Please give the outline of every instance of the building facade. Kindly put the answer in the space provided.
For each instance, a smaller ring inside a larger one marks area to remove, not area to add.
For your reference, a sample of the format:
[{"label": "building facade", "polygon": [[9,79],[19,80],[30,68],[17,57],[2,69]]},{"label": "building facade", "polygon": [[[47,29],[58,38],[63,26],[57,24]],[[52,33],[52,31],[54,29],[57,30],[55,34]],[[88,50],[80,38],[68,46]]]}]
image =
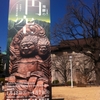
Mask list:
[{"label": "building facade", "polygon": [[[87,84],[91,82],[94,84],[96,79],[95,76],[95,72],[93,71],[94,65],[94,64],[91,58],[83,54],[74,52],[75,51],[72,51],[68,48],[62,49],[58,47],[55,46],[56,47],[52,46],[54,47],[51,47],[51,51],[52,51],[51,55],[52,63],[52,82],[56,80],[60,81],[58,82],[60,83],[64,83],[68,84],[66,83],[71,82],[71,77],[74,83],[75,82],[77,84]],[[70,57],[71,55],[71,59],[70,61]],[[72,69],[71,67],[72,65]]]}]

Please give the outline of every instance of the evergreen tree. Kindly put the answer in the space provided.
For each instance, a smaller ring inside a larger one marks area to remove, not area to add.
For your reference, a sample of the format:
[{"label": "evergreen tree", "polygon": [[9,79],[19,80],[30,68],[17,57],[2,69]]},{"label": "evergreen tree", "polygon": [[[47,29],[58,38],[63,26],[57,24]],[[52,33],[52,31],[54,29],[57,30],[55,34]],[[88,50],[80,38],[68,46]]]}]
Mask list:
[{"label": "evergreen tree", "polygon": [[0,74],[4,73],[3,72],[3,59],[2,58],[3,56],[1,52],[1,46],[0,49]]}]

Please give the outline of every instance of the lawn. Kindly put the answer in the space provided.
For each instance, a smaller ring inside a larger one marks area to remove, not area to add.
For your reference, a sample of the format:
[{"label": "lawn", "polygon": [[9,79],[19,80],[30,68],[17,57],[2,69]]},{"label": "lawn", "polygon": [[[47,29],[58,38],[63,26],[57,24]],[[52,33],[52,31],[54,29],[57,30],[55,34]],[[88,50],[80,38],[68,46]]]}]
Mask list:
[{"label": "lawn", "polygon": [[2,93],[4,92],[0,93],[0,100],[4,100],[4,93]]},{"label": "lawn", "polygon": [[52,90],[52,97],[55,98],[64,98],[64,100],[100,100],[100,87],[73,87],[75,88],[67,87],[53,87]]},{"label": "lawn", "polygon": [[[100,100],[100,87],[75,87],[73,88],[64,86],[62,87],[53,87],[52,90],[52,97],[55,98],[64,98],[64,100]],[[0,100],[3,100],[4,94],[2,93],[0,93]]]}]

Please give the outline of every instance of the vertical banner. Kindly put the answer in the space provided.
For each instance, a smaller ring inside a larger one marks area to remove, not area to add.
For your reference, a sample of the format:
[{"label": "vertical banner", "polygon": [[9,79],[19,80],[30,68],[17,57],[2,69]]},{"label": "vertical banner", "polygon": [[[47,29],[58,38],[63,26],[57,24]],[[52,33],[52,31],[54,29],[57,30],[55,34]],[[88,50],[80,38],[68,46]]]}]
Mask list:
[{"label": "vertical banner", "polygon": [[49,39],[50,31],[50,0],[10,0],[9,7],[9,11],[8,30],[8,44],[9,64],[9,77],[6,77],[5,80],[6,80],[5,87],[5,100],[51,100],[51,89],[50,85],[51,81],[51,68],[50,47],[50,43]]}]

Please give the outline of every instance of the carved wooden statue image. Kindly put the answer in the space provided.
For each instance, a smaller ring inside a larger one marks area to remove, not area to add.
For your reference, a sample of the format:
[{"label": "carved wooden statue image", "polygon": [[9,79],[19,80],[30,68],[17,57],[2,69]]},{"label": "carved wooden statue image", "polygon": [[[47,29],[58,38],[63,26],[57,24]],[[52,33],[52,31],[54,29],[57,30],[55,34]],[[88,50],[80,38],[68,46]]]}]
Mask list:
[{"label": "carved wooden statue image", "polygon": [[50,83],[51,79],[50,66],[51,61],[50,58],[50,43],[46,35],[44,28],[39,25],[35,23],[28,23],[20,30],[18,32],[13,38],[13,39],[10,45],[10,53],[9,70],[10,76],[6,78],[7,83],[6,84],[5,86],[6,96],[5,100],[41,100],[39,99],[49,100],[50,94]]}]

